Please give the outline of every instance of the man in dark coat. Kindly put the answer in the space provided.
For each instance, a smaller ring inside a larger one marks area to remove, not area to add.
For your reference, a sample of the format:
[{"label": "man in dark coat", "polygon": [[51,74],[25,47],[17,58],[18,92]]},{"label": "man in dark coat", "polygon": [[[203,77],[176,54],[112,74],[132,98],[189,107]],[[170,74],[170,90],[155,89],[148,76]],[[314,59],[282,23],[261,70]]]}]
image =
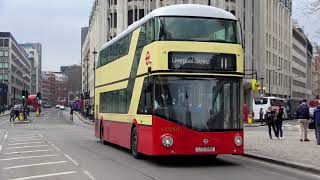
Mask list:
[{"label": "man in dark coat", "polygon": [[296,114],[298,121],[300,124],[300,141],[310,141],[307,137],[308,124],[310,116],[309,112],[309,108],[307,104],[306,103],[307,101],[308,100],[304,99],[299,106],[297,110]]}]

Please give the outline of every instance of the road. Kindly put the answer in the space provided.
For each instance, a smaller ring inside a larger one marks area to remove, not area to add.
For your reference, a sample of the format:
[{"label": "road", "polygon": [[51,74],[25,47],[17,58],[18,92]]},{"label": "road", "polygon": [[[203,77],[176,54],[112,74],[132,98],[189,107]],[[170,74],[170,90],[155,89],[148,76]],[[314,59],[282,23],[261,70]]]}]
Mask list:
[{"label": "road", "polygon": [[196,179],[201,180],[229,180],[233,179],[242,180],[268,180],[272,179],[291,180],[311,180],[320,179],[319,176],[306,172],[267,163],[239,156],[219,156],[217,160],[206,158],[146,158],[142,160],[137,160],[133,158],[128,150],[112,145],[103,145],[93,136],[93,126],[85,124],[75,118],[74,122],[70,122],[67,117],[67,111],[58,110],[54,109],[45,109],[41,117],[34,117],[31,124],[12,124],[8,121],[8,117],[0,117],[0,180],[55,179],[75,179],[79,180],[86,179],[92,180],[99,179],[122,180],[126,179],[135,180],[192,180]]}]

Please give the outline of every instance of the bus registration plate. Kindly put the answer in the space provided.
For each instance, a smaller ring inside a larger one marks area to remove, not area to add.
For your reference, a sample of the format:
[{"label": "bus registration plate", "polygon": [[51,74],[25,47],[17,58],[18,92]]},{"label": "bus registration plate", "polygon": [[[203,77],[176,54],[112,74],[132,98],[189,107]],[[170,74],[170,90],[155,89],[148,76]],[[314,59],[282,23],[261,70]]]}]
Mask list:
[{"label": "bus registration plate", "polygon": [[215,151],[215,147],[195,147],[195,151],[198,152],[214,152]]}]

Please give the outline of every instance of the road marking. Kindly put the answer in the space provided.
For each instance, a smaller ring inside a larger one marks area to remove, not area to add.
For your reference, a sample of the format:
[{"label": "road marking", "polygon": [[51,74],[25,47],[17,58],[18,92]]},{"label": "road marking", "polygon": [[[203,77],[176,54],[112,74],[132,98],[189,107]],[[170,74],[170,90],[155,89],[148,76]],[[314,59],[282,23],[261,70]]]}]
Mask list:
[{"label": "road marking", "polygon": [[53,144],[49,144],[58,151],[61,152],[61,150]]},{"label": "road marking", "polygon": [[54,149],[42,149],[44,150],[40,150],[26,151],[21,151],[15,152],[5,153],[5,155],[16,154],[30,153],[35,152],[40,152],[51,151]]},{"label": "road marking", "polygon": [[17,143],[9,144],[7,144],[12,146],[13,145],[19,145],[32,144],[44,143],[44,141],[40,142],[33,142],[21,143]]},{"label": "road marking", "polygon": [[80,164],[69,156],[70,155],[64,154],[64,155],[64,156],[77,166]]},{"label": "road marking", "polygon": [[39,141],[44,139],[19,139],[17,140],[10,140],[9,144],[10,143],[11,143],[23,141]]},{"label": "road marking", "polygon": [[3,145],[0,145],[0,153],[2,151]]},{"label": "road marking", "polygon": [[18,166],[4,167],[3,169],[5,170],[14,169],[26,167],[39,166],[45,165],[58,164],[67,163],[67,161],[57,161],[53,162],[47,162],[43,163],[31,164],[22,165]]},{"label": "road marking", "polygon": [[37,135],[43,138],[43,135],[41,134],[39,134]]},{"label": "road marking", "polygon": [[5,148],[8,149],[14,149],[27,148],[40,147],[45,147],[50,145],[36,145],[34,146],[23,146],[15,147]]},{"label": "road marking", "polygon": [[8,140],[16,140],[25,139],[29,139],[32,138],[30,139],[35,138],[40,138],[36,136],[31,136],[29,137],[21,137],[11,138]]},{"label": "road marking", "polygon": [[86,174],[91,180],[96,180],[96,179],[91,173],[87,171],[83,171],[85,175]]},{"label": "road marking", "polygon": [[55,154],[51,155],[47,155],[33,156],[28,156],[22,157],[12,158],[0,159],[0,161],[8,161],[12,160],[25,159],[34,158],[49,157],[53,157],[60,156],[58,154]]},{"label": "road marking", "polygon": [[8,136],[8,132],[6,132],[4,138],[4,140],[6,140]]},{"label": "road marking", "polygon": [[19,178],[13,179],[9,179],[12,180],[25,180],[34,179],[46,177],[50,177],[54,176],[65,175],[77,173],[76,171],[69,171],[67,172],[55,173],[51,174],[47,174],[32,176]]}]

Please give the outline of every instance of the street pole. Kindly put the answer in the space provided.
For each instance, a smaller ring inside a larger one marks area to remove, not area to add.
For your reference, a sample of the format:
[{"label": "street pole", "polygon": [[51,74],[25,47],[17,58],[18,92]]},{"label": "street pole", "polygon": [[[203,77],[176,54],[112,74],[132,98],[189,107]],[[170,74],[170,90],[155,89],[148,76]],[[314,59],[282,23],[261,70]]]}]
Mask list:
[{"label": "street pole", "polygon": [[87,98],[89,98],[87,96],[89,92],[89,82],[88,78],[89,74],[89,59],[87,56],[87,68],[86,66],[87,70],[87,91],[86,95],[87,102],[89,101],[89,103],[87,103],[86,104],[86,109],[87,113],[86,114],[88,119],[89,115],[89,105],[88,104],[91,102]]},{"label": "street pole", "polygon": [[[93,94],[94,92],[93,97],[93,106],[94,110],[93,113],[95,116],[95,111],[97,111],[96,107],[95,106],[95,91],[96,81],[95,83],[96,76],[95,72],[96,68],[96,58],[97,50],[96,52],[95,47],[93,52],[92,52],[94,56],[94,68],[93,66],[94,74],[94,85]],[[94,117],[93,122],[95,119]]]}]

